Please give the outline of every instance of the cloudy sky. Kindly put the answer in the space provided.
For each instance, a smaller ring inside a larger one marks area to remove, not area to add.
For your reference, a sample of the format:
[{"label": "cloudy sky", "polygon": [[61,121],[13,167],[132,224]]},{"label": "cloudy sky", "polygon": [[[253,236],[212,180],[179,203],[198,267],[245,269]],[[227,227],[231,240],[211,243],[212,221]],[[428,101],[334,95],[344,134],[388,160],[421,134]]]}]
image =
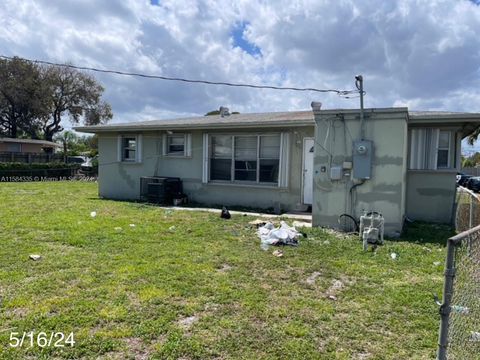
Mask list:
[{"label": "cloudy sky", "polygon": [[[2,0],[0,4],[0,54],[110,69],[207,80],[290,86],[343,89],[353,89],[355,74],[363,74],[367,93],[365,101],[368,107],[408,106],[414,110],[440,110],[480,112],[480,0],[411,0],[396,1],[374,0],[367,1],[339,0],[214,1],[172,0],[76,0]],[[203,114],[224,104],[234,111],[255,112],[309,109],[311,100],[322,101],[325,108],[358,108],[358,99],[345,99],[335,95],[217,87],[105,75],[96,75],[106,89],[105,97],[113,107],[115,122],[165,118]]]}]

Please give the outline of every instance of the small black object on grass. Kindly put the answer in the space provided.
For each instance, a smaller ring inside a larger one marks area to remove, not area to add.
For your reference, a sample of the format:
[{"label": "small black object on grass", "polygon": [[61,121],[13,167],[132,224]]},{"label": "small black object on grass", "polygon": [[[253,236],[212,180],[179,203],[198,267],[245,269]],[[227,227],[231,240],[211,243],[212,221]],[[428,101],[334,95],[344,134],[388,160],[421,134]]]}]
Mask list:
[{"label": "small black object on grass", "polygon": [[226,208],[227,207],[223,207],[221,212],[220,217],[224,219],[229,219],[231,218],[231,214],[229,212]]}]

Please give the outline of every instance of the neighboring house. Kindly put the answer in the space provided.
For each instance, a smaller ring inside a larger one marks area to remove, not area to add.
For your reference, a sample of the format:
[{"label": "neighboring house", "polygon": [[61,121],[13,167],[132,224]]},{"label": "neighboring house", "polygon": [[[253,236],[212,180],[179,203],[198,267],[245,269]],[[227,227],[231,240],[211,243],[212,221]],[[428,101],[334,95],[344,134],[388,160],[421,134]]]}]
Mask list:
[{"label": "neighboring house", "polygon": [[169,120],[160,120],[132,123],[77,127],[76,131],[98,133],[99,159],[99,193],[102,197],[118,199],[140,199],[140,176],[180,177],[183,181],[184,191],[192,201],[207,204],[233,205],[289,211],[312,206],[313,225],[337,227],[339,215],[346,213],[358,218],[363,211],[378,211],[386,217],[386,233],[393,234],[401,230],[406,216],[415,220],[451,222],[455,192],[455,175],[460,166],[461,140],[480,125],[480,114],[424,112],[409,112],[407,108],[385,108],[381,109],[365,109],[362,128],[360,110],[319,110],[298,112],[222,115]]},{"label": "neighboring house", "polygon": [[42,140],[27,139],[9,138],[0,138],[0,152],[19,153],[27,154],[54,153],[57,148],[61,146],[53,142]]}]

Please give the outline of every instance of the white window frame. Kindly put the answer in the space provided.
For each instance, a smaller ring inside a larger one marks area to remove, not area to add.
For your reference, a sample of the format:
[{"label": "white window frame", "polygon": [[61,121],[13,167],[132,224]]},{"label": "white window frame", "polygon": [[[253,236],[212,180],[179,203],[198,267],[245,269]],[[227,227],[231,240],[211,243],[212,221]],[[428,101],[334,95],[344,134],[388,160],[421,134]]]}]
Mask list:
[{"label": "white window frame", "polygon": [[[440,130],[439,133],[438,141],[437,146],[437,169],[450,169],[451,167],[451,159],[452,143],[452,139],[453,131],[449,130]],[[447,165],[445,166],[438,166],[438,154],[440,150],[445,151],[446,149],[447,153]],[[440,147],[440,138],[442,133],[447,133],[448,135],[448,145],[445,147]]]},{"label": "white window frame", "polygon": [[[142,163],[142,134],[122,134],[117,136],[117,161],[123,163],[129,164],[134,163]],[[124,140],[131,138],[135,139],[135,157],[132,159],[127,159],[124,155],[124,151],[128,148],[124,146]]]},{"label": "white window frame", "polygon": [[[191,133],[174,133],[170,134],[165,132],[162,137],[163,156],[173,158],[180,158],[191,157]],[[169,139],[172,137],[183,137],[184,141],[183,142],[183,146],[184,148],[183,152],[173,152],[173,153],[169,151]]]},{"label": "white window frame", "polygon": [[[289,133],[268,132],[266,133],[220,133],[204,134],[203,138],[204,142],[204,149],[203,153],[204,161],[203,174],[202,183],[243,185],[250,186],[288,187],[289,154],[290,138]],[[235,180],[235,137],[256,137],[257,144],[256,153],[256,181],[246,180]],[[230,180],[210,180],[210,160],[212,159],[211,148],[211,138],[214,136],[232,136],[232,150],[230,159],[231,163],[231,173]],[[278,136],[280,141],[278,159],[274,159],[279,161],[278,178],[276,182],[260,182],[260,160],[272,159],[274,158],[260,158],[260,138],[269,136]]]},{"label": "white window frame", "polygon": [[[456,163],[457,159],[453,159],[452,154],[456,154],[457,140],[458,131],[456,129],[448,128],[442,128],[414,127],[409,130],[409,139],[408,143],[409,159],[408,170],[454,170],[458,166]],[[448,150],[447,161],[447,166],[438,166],[438,154],[440,150]],[[441,133],[448,133],[448,147],[439,147]]]}]

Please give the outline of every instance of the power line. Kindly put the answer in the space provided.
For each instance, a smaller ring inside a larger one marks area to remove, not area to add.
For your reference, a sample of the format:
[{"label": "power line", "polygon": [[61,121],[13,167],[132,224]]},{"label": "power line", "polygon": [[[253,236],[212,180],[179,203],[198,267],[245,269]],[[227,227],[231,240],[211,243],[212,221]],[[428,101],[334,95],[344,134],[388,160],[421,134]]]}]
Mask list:
[{"label": "power line", "polygon": [[194,79],[188,79],[184,78],[145,74],[139,73],[97,68],[84,66],[79,66],[71,64],[64,64],[41,60],[35,60],[19,57],[13,57],[2,55],[0,55],[0,58],[9,60],[18,59],[34,63],[75,69],[80,70],[86,70],[95,72],[138,77],[171,81],[175,81],[189,83],[194,83],[210,85],[214,85],[236,87],[241,87],[259,89],[284,90],[291,91],[307,91],[323,93],[335,93],[341,96],[346,96],[354,93],[358,93],[358,90],[346,90],[328,89],[308,88],[288,87],[284,87],[268,85],[258,85],[243,83],[220,82]]}]

